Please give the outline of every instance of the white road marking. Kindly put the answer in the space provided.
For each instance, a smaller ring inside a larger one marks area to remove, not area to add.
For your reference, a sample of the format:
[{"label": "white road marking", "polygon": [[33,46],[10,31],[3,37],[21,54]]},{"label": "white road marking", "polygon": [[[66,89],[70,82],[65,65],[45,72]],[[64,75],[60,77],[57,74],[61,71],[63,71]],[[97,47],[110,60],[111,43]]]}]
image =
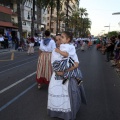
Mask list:
[{"label": "white road marking", "polygon": [[19,80],[16,82],[5,88],[1,90],[0,89],[0,94],[8,90],[13,87],[22,82],[28,78],[36,74],[36,71],[34,72],[20,80]]},{"label": "white road marking", "polygon": [[0,72],[0,74],[4,72],[8,71],[21,66],[32,62],[38,60],[36,59],[34,60],[33,60],[29,62],[24,63],[20,65],[13,67],[9,69],[7,69],[3,71]]},{"label": "white road marking", "polygon": [[[36,57],[27,58],[29,58],[6,65],[5,65],[0,68],[3,68],[7,66],[10,66],[20,62],[19,63],[28,60],[30,61],[29,59],[36,58]],[[38,58],[38,57],[37,58]]]}]

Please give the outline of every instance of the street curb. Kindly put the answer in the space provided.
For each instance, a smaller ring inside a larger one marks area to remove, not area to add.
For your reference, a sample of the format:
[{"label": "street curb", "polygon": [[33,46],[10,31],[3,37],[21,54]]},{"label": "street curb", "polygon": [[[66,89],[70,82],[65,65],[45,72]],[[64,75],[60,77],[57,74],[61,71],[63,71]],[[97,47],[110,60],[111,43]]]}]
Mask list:
[{"label": "street curb", "polygon": [[15,52],[17,50],[10,50],[6,49],[8,50],[0,50],[0,54],[5,53],[11,52]]}]

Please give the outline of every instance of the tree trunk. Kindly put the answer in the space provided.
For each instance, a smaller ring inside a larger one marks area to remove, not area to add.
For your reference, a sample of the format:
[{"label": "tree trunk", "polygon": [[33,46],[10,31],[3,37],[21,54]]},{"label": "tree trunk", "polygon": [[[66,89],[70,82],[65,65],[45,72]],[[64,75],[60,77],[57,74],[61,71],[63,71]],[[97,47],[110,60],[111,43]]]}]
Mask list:
[{"label": "tree trunk", "polygon": [[52,18],[53,8],[52,9],[53,5],[51,5],[51,9],[50,16],[50,32],[51,30],[51,22]]},{"label": "tree trunk", "polygon": [[18,18],[18,29],[20,41],[22,40],[22,25],[21,12],[21,5],[20,7],[21,4],[19,0],[17,2],[17,6]]},{"label": "tree trunk", "polygon": [[58,33],[58,23],[59,25],[58,21],[60,21],[58,19],[60,7],[60,0],[57,0],[57,15],[56,28],[56,36]]},{"label": "tree trunk", "polygon": [[41,6],[41,2],[37,7],[37,28],[38,30],[40,25],[40,33],[41,31],[41,9],[42,11]]},{"label": "tree trunk", "polygon": [[82,17],[82,13],[81,15],[81,25],[80,34],[82,37],[82,28],[83,24],[82,21],[83,23]]},{"label": "tree trunk", "polygon": [[60,34],[60,23],[61,21],[59,19],[59,26],[58,31]]},{"label": "tree trunk", "polygon": [[31,37],[34,37],[34,26],[35,14],[35,0],[33,0],[33,9],[31,9],[32,14],[30,15],[32,15],[31,28]]},{"label": "tree trunk", "polygon": [[68,17],[69,15],[68,14],[69,10],[68,12],[69,4],[69,0],[67,0],[66,6],[67,4],[67,10],[66,17],[67,17],[65,29],[66,29],[67,32],[68,30]]}]

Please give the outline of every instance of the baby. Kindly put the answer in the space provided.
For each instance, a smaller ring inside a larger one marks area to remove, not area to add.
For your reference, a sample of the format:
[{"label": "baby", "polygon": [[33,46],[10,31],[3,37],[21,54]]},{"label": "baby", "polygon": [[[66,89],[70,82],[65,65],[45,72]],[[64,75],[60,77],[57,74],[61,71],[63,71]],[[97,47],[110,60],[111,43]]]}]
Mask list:
[{"label": "baby", "polygon": [[59,50],[57,47],[55,51],[59,54],[57,56],[57,53],[55,57],[58,57],[58,60],[56,60],[52,63],[53,67],[53,70],[57,72],[61,72],[64,71],[64,75],[62,76],[60,76],[56,74],[56,80],[64,79],[63,80],[63,84],[65,84],[67,80],[68,80],[72,77],[76,79],[79,86],[82,82],[82,76],[81,71],[77,68],[73,69],[75,70],[67,71],[67,70],[73,66],[75,66],[75,63],[73,59],[72,58],[76,53],[74,46],[71,44],[70,43],[72,39],[70,39],[69,34],[68,32],[64,32],[61,36],[62,37],[61,41],[62,45],[61,43]]}]

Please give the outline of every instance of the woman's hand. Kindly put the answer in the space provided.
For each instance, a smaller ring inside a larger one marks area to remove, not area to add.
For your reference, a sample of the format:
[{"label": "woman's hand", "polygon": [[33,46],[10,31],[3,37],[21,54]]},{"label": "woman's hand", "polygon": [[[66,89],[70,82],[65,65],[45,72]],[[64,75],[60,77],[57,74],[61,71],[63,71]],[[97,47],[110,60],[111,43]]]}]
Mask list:
[{"label": "woman's hand", "polygon": [[80,63],[76,62],[74,64],[74,66],[73,66],[67,70],[65,71],[71,71],[77,68],[78,68],[79,64]]},{"label": "woman's hand", "polygon": [[57,75],[62,76],[63,76],[64,72],[56,72]]}]

